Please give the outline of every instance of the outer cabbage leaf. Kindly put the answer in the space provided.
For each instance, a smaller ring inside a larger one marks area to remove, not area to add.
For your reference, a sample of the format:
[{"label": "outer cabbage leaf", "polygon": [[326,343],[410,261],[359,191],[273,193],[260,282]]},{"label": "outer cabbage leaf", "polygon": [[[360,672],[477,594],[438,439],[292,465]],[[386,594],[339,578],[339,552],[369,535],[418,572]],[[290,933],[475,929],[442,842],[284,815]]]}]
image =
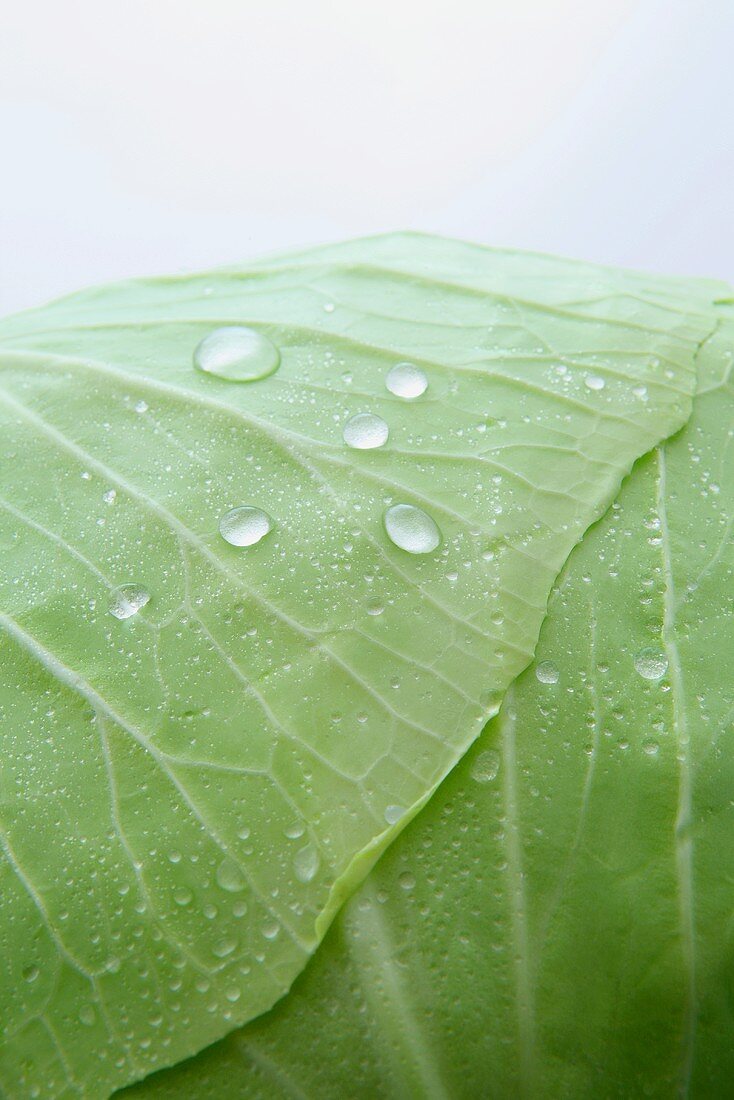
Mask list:
[{"label": "outer cabbage leaf", "polygon": [[[0,766],[0,1087],[9,1095],[96,1096],[187,1056],[270,1007],[290,987],[341,903],[464,753],[534,650],[551,586],[573,545],[608,505],[633,460],[686,421],[698,350],[712,326],[699,309],[715,291],[706,284],[682,284],[428,240],[397,236],[223,274],[138,282],[86,292],[0,325],[0,546],[0,709],[3,751]],[[235,384],[194,371],[191,354],[203,335],[224,324],[251,325],[279,347],[282,367],[259,383]],[[384,508],[399,500],[427,510],[443,536],[437,552],[414,557],[390,543],[383,527]],[[240,503],[265,508],[275,527],[256,547],[233,548],[217,532],[220,515]],[[345,420],[363,410],[384,416],[391,438],[379,451],[351,451],[341,439]],[[406,358],[425,370],[429,391],[411,403],[385,390],[385,371]],[[113,590],[125,583],[143,584],[153,597],[135,616],[121,622],[107,611]]]},{"label": "outer cabbage leaf", "polygon": [[734,1076],[734,855],[734,686],[729,669],[734,648],[734,402],[734,323],[725,316],[702,354],[700,384],[690,425],[673,440],[639,462],[611,510],[572,553],[550,601],[534,664],[519,678],[479,740],[383,858],[337,919],[319,952],[289,995],[273,1011],[181,1067],[153,1077],[132,1095],[158,1100],[184,1095],[191,1100],[342,1096],[375,1098],[727,1096]]}]

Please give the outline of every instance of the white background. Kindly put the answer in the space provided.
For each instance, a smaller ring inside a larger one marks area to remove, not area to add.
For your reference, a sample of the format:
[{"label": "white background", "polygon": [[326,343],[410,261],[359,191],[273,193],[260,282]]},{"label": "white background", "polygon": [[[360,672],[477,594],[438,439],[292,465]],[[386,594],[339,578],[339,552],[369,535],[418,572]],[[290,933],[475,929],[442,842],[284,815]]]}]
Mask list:
[{"label": "white background", "polygon": [[0,22],[0,314],[100,280],[215,266],[283,248],[396,228],[420,228],[496,244],[538,249],[661,271],[734,276],[734,0],[381,0],[198,0],[23,0],[7,5]]}]

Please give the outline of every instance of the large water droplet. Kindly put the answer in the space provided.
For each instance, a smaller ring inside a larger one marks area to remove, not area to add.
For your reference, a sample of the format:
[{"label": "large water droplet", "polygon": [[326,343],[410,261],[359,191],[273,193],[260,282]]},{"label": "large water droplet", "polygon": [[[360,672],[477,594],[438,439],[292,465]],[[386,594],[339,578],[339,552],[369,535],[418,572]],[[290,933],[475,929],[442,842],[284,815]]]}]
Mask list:
[{"label": "large water droplet", "polygon": [[634,659],[634,666],[639,675],[646,680],[656,681],[662,678],[668,670],[668,659],[660,650],[650,647],[645,647],[637,653]]},{"label": "large water droplet", "polygon": [[396,546],[413,554],[428,554],[437,548],[441,540],[441,534],[434,520],[422,510],[410,504],[396,504],[387,509],[384,516],[384,525],[389,538]]},{"label": "large water droplet", "polygon": [[239,866],[232,860],[227,858],[217,867],[216,874],[216,880],[219,886],[224,890],[231,893],[236,893],[242,891],[245,886],[245,880],[242,872]]},{"label": "large water droplet", "polygon": [[263,510],[249,506],[239,506],[229,511],[222,516],[219,523],[219,530],[223,538],[233,546],[244,547],[256,544],[271,530],[272,524],[270,517]]},{"label": "large water droplet", "polygon": [[486,783],[495,779],[498,773],[500,761],[499,756],[496,750],[487,750],[479,753],[477,757],[473,761],[470,772],[472,778],[479,783]]},{"label": "large water droplet", "polygon": [[550,661],[543,661],[538,664],[535,670],[536,679],[541,683],[546,684],[556,684],[559,679],[559,669]]},{"label": "large water droplet", "polygon": [[428,380],[423,370],[410,362],[400,362],[389,371],[386,377],[386,386],[389,392],[404,399],[412,400],[422,395],[428,389]]},{"label": "large water droplet", "polygon": [[137,583],[129,583],[121,586],[113,592],[111,601],[108,609],[110,614],[118,619],[123,620],[130,618],[148,603],[151,597],[147,589]]},{"label": "large water droplet", "polygon": [[267,377],[277,369],[280,363],[280,352],[268,338],[255,330],[244,326],[228,326],[213,330],[199,343],[194,353],[194,366],[204,373],[235,382],[251,382]]},{"label": "large water droplet", "polygon": [[385,809],[384,816],[387,823],[391,825],[396,824],[405,814],[405,808],[399,805],[388,805]]},{"label": "large water droplet", "polygon": [[595,391],[599,391],[605,388],[605,380],[597,375],[591,374],[585,376],[584,383],[588,389]]},{"label": "large water droplet", "polygon": [[218,958],[222,959],[232,954],[237,949],[237,940],[232,937],[225,936],[214,944],[212,948],[212,953]]},{"label": "large water droplet", "polygon": [[388,439],[389,431],[387,423],[380,417],[371,413],[360,413],[350,418],[345,425],[343,431],[343,438],[346,444],[355,449],[372,449],[382,447]]},{"label": "large water droplet", "polygon": [[293,864],[296,877],[303,883],[307,883],[313,880],[319,870],[320,860],[318,852],[314,846],[310,844],[298,851],[294,857]]}]

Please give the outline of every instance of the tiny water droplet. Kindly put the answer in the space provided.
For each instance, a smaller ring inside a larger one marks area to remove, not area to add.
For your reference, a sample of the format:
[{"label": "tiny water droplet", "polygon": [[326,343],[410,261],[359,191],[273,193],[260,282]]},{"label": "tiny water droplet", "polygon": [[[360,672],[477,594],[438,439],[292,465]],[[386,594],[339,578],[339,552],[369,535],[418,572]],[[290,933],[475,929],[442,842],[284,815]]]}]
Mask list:
[{"label": "tiny water droplet", "polygon": [[589,390],[595,391],[599,391],[605,388],[605,380],[597,375],[591,374],[585,376],[584,383]]},{"label": "tiny water droplet", "polygon": [[299,881],[303,883],[307,883],[313,880],[319,870],[320,864],[320,860],[318,852],[313,845],[309,844],[297,852],[293,860],[295,874]]},{"label": "tiny water droplet", "polygon": [[420,368],[409,362],[400,362],[389,371],[386,377],[386,386],[389,392],[404,399],[411,400],[421,396],[428,389],[428,382],[425,372]]},{"label": "tiny water droplet", "polygon": [[22,971],[22,976],[25,981],[29,983],[32,983],[37,980],[40,974],[40,971],[38,967],[34,965],[30,965],[25,967]]},{"label": "tiny water droplet", "polygon": [[135,403],[134,408],[135,412],[139,414],[143,414],[147,411],[149,407],[146,401],[141,399]]},{"label": "tiny water droplet", "polygon": [[90,1027],[94,1025],[96,1018],[96,1013],[94,1007],[90,1005],[88,1005],[81,1008],[79,1012],[79,1021],[85,1026]]},{"label": "tiny water droplet", "polygon": [[476,782],[483,783],[490,782],[496,778],[499,770],[500,761],[499,756],[496,750],[486,750],[479,753],[472,764],[470,772],[471,776]]},{"label": "tiny water droplet", "polygon": [[231,859],[226,859],[217,867],[216,874],[216,880],[219,886],[224,890],[231,893],[236,893],[242,891],[245,886],[245,880],[241,870],[237,864]]},{"label": "tiny water droplet", "polygon": [[259,508],[248,506],[239,506],[229,511],[222,516],[219,522],[219,531],[223,538],[231,545],[241,547],[247,547],[257,543],[271,530],[272,524],[270,517]]},{"label": "tiny water droplet", "polygon": [[147,589],[137,583],[129,583],[121,586],[113,592],[111,601],[108,609],[110,614],[120,620],[128,619],[134,615],[149,602],[151,596]]},{"label": "tiny water droplet", "polygon": [[416,881],[414,875],[407,871],[400,873],[398,881],[401,888],[407,892],[412,891],[416,885]]},{"label": "tiny water droplet", "polygon": [[389,431],[387,423],[380,417],[371,413],[361,413],[355,415],[348,420],[343,429],[343,439],[348,446],[354,449],[374,449],[383,446],[388,439]]},{"label": "tiny water droplet", "polygon": [[659,751],[659,747],[658,743],[653,740],[646,740],[643,744],[643,751],[648,755],[653,756],[657,755]]},{"label": "tiny water droplet", "polygon": [[273,940],[276,939],[280,932],[280,925],[275,921],[268,921],[262,928],[262,933],[265,938],[269,940]]},{"label": "tiny water droplet", "polygon": [[280,365],[280,353],[273,343],[265,336],[253,329],[245,326],[227,326],[213,330],[199,343],[194,353],[194,366],[202,372],[233,382],[247,382],[259,380],[272,374]]},{"label": "tiny water droplet", "polygon": [[653,681],[660,680],[668,670],[668,660],[664,653],[654,647],[645,647],[637,653],[634,659],[634,666],[639,675],[646,680]]},{"label": "tiny water droplet", "polygon": [[110,489],[103,494],[103,498],[104,502],[110,504],[114,503],[117,495],[116,490]]},{"label": "tiny water droplet", "polygon": [[385,809],[384,816],[387,823],[391,825],[396,824],[405,814],[405,808],[399,805],[388,805]]},{"label": "tiny water droplet", "polygon": [[550,661],[543,661],[538,664],[535,670],[535,674],[538,681],[544,684],[556,684],[559,679],[559,669]]},{"label": "tiny water droplet", "polygon": [[434,520],[421,509],[409,504],[397,504],[388,508],[384,515],[384,525],[389,538],[397,547],[413,554],[423,554],[432,552],[439,546],[441,539],[440,531]]}]

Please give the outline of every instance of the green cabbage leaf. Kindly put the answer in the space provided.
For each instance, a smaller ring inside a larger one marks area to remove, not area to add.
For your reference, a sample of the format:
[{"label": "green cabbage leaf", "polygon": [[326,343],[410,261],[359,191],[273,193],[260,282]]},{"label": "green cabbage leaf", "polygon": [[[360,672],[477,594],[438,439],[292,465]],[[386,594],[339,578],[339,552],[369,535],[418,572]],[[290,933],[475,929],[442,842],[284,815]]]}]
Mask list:
[{"label": "green cabbage leaf", "polygon": [[130,1094],[143,1100],[318,1097],[435,1098],[512,1097],[724,1097],[734,1076],[734,853],[734,684],[730,670],[734,648],[734,420],[734,321],[722,309],[718,328],[701,353],[698,395],[686,430],[639,461],[607,515],[577,545],[554,588],[534,661],[506,694],[501,711],[344,908],[314,960],[276,1009],[189,1062],[154,1077]]},{"label": "green cabbage leaf", "polygon": [[[217,1048],[142,1087],[208,1095],[464,1095],[534,1087],[552,1071],[560,1089],[584,1087],[563,1047],[586,1042],[589,1065],[601,1066],[615,1030],[602,1024],[611,982],[640,986],[625,937],[638,938],[653,1001],[656,966],[683,992],[682,1022],[669,1011],[654,1037],[666,1072],[694,1074],[699,989],[709,991],[718,1027],[723,990],[697,984],[696,864],[691,821],[709,808],[692,759],[700,747],[720,800],[727,790],[710,739],[694,737],[699,709],[712,729],[726,720],[721,675],[729,621],[720,595],[728,551],[726,375],[731,335],[711,303],[727,294],[718,284],[660,279],[410,235],[393,235],[200,276],[139,281],[85,292],[0,323],[0,1090],[7,1096],[101,1096],[188,1057],[254,1019]],[[268,360],[249,382],[200,370],[207,336],[236,327]],[[570,1032],[579,947],[595,955],[601,934],[610,972],[586,984],[588,1037]],[[624,920],[637,875],[648,886],[649,919],[663,936],[665,903],[688,887],[661,946]],[[633,1063],[629,1035],[641,1020],[619,1006],[619,1080]],[[389,432],[379,446],[356,446],[352,418],[366,415]],[[230,512],[266,524],[227,538]],[[346,899],[352,898],[318,954],[283,1001]],[[609,509],[624,477],[645,454],[619,499],[628,521]],[[709,838],[719,848],[729,802]],[[598,728],[589,724],[590,698],[598,698]],[[666,1035],[683,1059],[672,1071]],[[718,602],[696,603],[718,581]],[[690,419],[674,444],[653,450]]]}]

